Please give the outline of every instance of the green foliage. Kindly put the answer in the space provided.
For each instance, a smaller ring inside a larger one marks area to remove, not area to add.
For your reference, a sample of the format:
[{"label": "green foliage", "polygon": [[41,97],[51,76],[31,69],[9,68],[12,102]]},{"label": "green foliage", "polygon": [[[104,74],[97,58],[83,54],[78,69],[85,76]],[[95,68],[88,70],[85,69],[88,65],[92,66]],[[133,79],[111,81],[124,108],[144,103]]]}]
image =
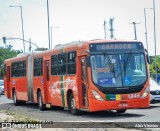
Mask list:
[{"label": "green foliage", "polygon": [[13,50],[11,45],[8,45],[7,48],[0,47],[0,78],[1,80],[3,78],[4,66],[3,62],[4,64],[4,60],[17,56],[17,54],[21,53],[21,51],[17,50]]},{"label": "green foliage", "polygon": [[[23,52],[19,50],[14,50],[12,49],[12,45],[7,45],[7,48],[0,47],[0,79],[4,78],[3,77],[4,72],[3,74],[4,70],[4,60],[18,56],[16,55]],[[44,47],[36,49],[36,51],[40,51],[49,50],[46,48],[42,48]]]},{"label": "green foliage", "polygon": [[155,74],[156,73],[155,68],[155,61],[156,63],[157,69],[157,73],[160,73],[160,57],[158,55],[156,58],[156,61],[154,57],[152,58],[151,59],[152,63],[149,65],[149,69],[151,73],[151,74]]}]

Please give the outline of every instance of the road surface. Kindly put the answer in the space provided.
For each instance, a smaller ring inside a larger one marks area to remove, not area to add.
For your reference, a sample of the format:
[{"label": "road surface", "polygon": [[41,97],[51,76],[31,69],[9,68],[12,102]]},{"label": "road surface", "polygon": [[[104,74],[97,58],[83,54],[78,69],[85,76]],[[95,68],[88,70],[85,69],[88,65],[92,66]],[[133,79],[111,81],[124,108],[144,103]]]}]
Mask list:
[{"label": "road surface", "polygon": [[82,113],[82,115],[76,116],[70,114],[70,111],[63,110],[62,108],[58,108],[48,109],[45,111],[40,111],[38,108],[37,104],[29,103],[24,104],[26,105],[22,105],[16,106],[14,105],[12,100],[8,100],[3,94],[0,98],[0,110],[10,110],[15,112],[16,113],[30,117],[40,120],[57,122],[76,121],[92,121],[99,122],[97,121],[112,122],[160,122],[160,103],[158,104],[151,104],[150,108],[146,109],[130,109],[125,112],[127,113],[119,114],[115,112],[117,111],[112,111],[94,112],[90,113],[86,112]]}]

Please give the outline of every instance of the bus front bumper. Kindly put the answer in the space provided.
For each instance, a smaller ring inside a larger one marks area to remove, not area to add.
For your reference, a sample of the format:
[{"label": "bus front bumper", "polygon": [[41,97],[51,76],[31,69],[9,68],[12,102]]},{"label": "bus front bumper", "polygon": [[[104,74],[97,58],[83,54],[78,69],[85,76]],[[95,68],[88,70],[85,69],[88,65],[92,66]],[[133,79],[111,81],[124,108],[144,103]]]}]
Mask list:
[{"label": "bus front bumper", "polygon": [[90,112],[98,111],[113,110],[122,110],[127,109],[142,108],[148,108],[150,105],[150,101],[149,97],[147,97],[145,98],[136,99],[132,100],[134,99],[128,100],[121,100],[109,101],[105,101],[107,100],[102,101],[90,98],[89,102],[90,104]]}]

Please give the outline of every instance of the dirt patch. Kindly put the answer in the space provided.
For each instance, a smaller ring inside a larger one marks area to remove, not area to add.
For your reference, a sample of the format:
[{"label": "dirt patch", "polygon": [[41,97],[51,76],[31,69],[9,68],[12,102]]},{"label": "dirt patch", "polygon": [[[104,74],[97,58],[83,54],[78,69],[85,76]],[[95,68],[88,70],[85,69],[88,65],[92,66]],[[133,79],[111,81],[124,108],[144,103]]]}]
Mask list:
[{"label": "dirt patch", "polygon": [[[133,129],[117,128],[41,128],[25,129],[17,128],[15,129],[0,129],[0,131],[5,131],[3,130],[10,131],[21,131],[19,130],[28,131],[32,131],[30,130],[37,131],[54,131],[52,130],[57,131],[129,131],[127,130],[132,131],[137,131],[141,130],[143,131],[148,129]],[[4,122],[2,123],[9,122],[25,122],[38,121],[38,120],[31,118],[21,115],[18,114],[12,111],[8,110],[0,110],[0,122]],[[149,131],[151,129],[147,130]]]},{"label": "dirt patch", "polygon": [[0,122],[25,122],[32,121],[36,121],[36,119],[31,118],[21,115],[18,114],[12,111],[8,110],[0,110],[0,114],[1,118],[0,116]]}]

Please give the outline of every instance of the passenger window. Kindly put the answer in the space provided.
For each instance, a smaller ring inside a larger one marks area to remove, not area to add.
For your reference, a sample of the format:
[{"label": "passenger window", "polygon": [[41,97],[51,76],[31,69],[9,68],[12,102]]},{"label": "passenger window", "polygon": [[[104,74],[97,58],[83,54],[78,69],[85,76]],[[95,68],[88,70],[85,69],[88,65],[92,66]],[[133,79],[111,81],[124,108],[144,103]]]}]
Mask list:
[{"label": "passenger window", "polygon": [[58,59],[57,55],[53,55],[52,57],[51,55],[51,75],[57,75],[58,73]]},{"label": "passenger window", "polygon": [[34,76],[42,76],[43,74],[43,58],[38,58],[34,59]]},{"label": "passenger window", "polygon": [[76,74],[76,51],[72,52],[69,52],[68,55],[68,67],[67,65],[68,69],[67,67],[67,73],[70,74]]},{"label": "passenger window", "polygon": [[66,74],[66,53],[62,53],[64,54],[59,54],[58,57],[58,73],[59,75],[63,75]]}]

